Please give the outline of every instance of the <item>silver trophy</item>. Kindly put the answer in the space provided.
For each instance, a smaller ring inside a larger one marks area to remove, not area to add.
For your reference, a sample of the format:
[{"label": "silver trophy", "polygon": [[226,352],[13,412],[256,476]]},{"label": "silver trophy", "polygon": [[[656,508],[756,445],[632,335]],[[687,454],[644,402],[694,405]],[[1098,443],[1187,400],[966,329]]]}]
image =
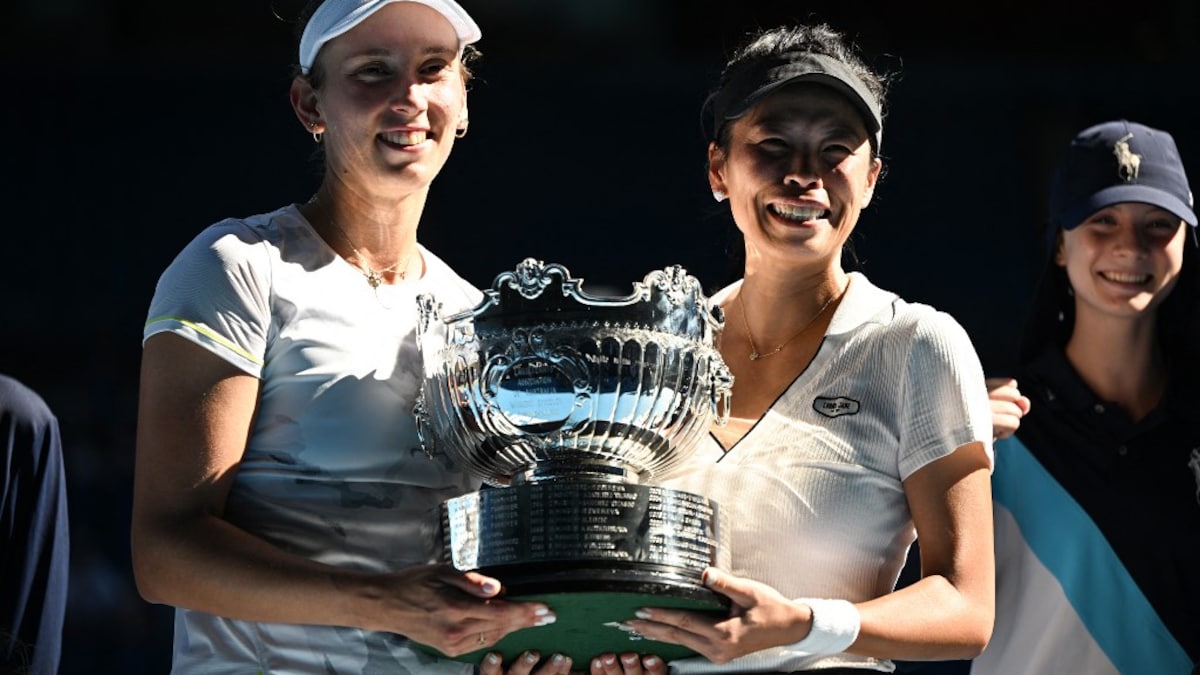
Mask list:
[{"label": "silver trophy", "polygon": [[692,653],[665,643],[638,644],[639,636],[620,629],[640,606],[670,606],[721,612],[728,604],[701,584],[701,572],[710,565],[726,567],[726,551],[719,538],[717,505],[701,495],[652,485],[649,481],[687,459],[711,424],[727,421],[733,378],[715,347],[723,325],[720,308],[710,306],[697,280],[678,266],[648,273],[627,297],[590,296],[563,266],[526,258],[514,271],[500,274],[477,307],[446,317],[432,296],[420,296],[418,338],[426,375],[415,411],[419,433],[427,452],[441,451],[480,477],[488,487],[443,503],[441,513],[446,560],[462,571],[477,570],[502,580],[507,598],[546,601],[558,615],[557,623],[512,634],[493,648],[512,658],[526,649],[571,655],[579,665],[599,653],[636,650],[674,658]]}]

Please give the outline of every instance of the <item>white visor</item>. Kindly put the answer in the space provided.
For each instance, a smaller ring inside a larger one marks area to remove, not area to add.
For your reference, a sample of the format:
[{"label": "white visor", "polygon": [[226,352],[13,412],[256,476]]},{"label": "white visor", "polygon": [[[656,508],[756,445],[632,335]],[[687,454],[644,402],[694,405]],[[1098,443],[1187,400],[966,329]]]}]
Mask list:
[{"label": "white visor", "polygon": [[308,22],[301,37],[299,52],[299,62],[302,73],[309,74],[318,52],[325,43],[355,27],[384,6],[393,2],[416,2],[436,10],[448,20],[454,29],[459,41],[459,48],[477,41],[481,38],[481,29],[462,7],[453,0],[325,0],[316,10]]}]

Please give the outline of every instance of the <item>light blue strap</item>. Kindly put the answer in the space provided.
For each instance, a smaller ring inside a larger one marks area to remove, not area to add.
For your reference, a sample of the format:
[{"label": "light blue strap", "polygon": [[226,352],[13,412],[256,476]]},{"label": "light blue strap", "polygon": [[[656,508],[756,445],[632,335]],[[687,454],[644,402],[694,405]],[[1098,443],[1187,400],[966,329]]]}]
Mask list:
[{"label": "light blue strap", "polygon": [[1067,599],[1103,651],[1122,673],[1191,673],[1193,663],[1182,647],[1173,637],[1117,556],[1100,530],[1084,510],[1045,469],[1019,440],[1014,437],[995,442],[996,467],[992,480],[994,501],[1011,512],[1029,548],[1061,585]]}]

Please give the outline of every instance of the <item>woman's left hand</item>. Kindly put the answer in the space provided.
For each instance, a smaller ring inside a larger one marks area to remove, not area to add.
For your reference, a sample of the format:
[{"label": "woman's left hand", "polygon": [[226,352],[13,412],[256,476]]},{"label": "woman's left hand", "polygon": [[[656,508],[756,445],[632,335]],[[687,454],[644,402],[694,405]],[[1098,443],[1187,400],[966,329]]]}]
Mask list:
[{"label": "woman's left hand", "polygon": [[704,574],[705,586],[731,599],[732,604],[729,616],[716,618],[708,614],[664,608],[647,608],[638,612],[638,620],[625,622],[648,639],[684,645],[717,664],[768,648],[798,642],[808,634],[812,620],[811,608],[786,598],[773,588],[763,583],[725,573],[710,567]]}]

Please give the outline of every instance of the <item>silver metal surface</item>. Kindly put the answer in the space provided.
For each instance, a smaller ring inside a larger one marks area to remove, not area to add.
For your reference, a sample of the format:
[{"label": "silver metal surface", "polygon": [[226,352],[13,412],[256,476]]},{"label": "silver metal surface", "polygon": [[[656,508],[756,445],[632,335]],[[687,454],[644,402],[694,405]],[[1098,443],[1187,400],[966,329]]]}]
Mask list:
[{"label": "silver metal surface", "polygon": [[[540,563],[576,562],[577,581],[592,579],[602,583],[623,567],[629,570],[625,577],[696,583],[708,565],[728,566],[727,549],[718,538],[717,507],[711,500],[689,492],[648,485],[581,481],[551,481],[482,490],[446,501],[443,513],[450,562],[458,569],[500,568],[527,569]],[[561,563],[553,569],[560,578],[568,571]]]},{"label": "silver metal surface", "polygon": [[446,317],[432,296],[421,295],[418,337],[426,374],[416,412],[419,432],[428,452],[438,448],[494,486],[560,480],[624,483],[644,481],[686,459],[713,422],[723,424],[728,416],[732,376],[715,348],[723,325],[719,308],[710,306],[697,280],[677,266],[649,273],[626,297],[604,298],[587,294],[563,266],[526,258],[513,272],[500,273],[478,307]]}]

